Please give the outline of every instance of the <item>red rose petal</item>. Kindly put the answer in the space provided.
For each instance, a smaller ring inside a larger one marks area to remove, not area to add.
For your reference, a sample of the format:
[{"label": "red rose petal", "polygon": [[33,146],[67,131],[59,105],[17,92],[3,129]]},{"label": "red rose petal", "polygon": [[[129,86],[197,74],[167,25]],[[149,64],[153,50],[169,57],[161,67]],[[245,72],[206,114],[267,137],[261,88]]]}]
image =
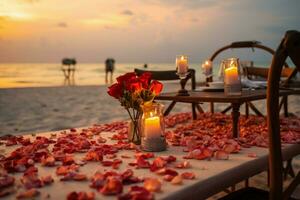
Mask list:
[{"label": "red rose petal", "polygon": [[113,195],[122,193],[123,189],[123,187],[121,179],[117,177],[111,176],[107,178],[105,183],[104,186],[98,191],[100,192],[104,195]]},{"label": "red rose petal", "polygon": [[191,172],[185,172],[181,174],[181,177],[185,179],[191,179],[189,180],[194,179],[195,179],[195,174]]},{"label": "red rose petal", "polygon": [[215,154],[215,158],[219,160],[228,160],[229,159],[229,155],[226,151],[218,150],[220,151],[216,151]]},{"label": "red rose petal", "polygon": [[68,194],[67,199],[68,200],[94,200],[95,198],[95,194],[92,192],[72,192]]},{"label": "red rose petal", "polygon": [[185,161],[178,163],[174,166],[177,168],[185,169],[186,168],[190,168],[191,165],[190,164],[188,161]]},{"label": "red rose petal", "polygon": [[143,187],[137,186],[132,186],[129,191],[129,192],[125,194],[118,197],[118,200],[154,200],[154,198],[153,194],[148,191],[148,190]]},{"label": "red rose petal", "polygon": [[27,190],[23,192],[18,193],[16,197],[18,199],[26,199],[35,197],[39,195],[40,193],[39,191],[33,188],[28,190]]},{"label": "red rose petal", "polygon": [[147,178],[144,182],[144,188],[151,192],[159,192],[161,189],[161,183],[158,179],[154,178]]}]

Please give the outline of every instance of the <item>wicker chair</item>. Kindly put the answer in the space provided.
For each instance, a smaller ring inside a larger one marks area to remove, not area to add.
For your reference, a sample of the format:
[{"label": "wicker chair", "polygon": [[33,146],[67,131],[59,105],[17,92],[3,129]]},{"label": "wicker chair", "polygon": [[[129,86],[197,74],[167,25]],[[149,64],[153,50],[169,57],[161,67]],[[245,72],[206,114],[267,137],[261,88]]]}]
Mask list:
[{"label": "wicker chair", "polygon": [[288,56],[292,59],[298,70],[300,70],[300,32],[296,31],[288,31],[283,39],[280,44],[273,57],[268,79],[267,104],[267,111],[268,115],[267,118],[268,122],[269,142],[269,159],[270,181],[270,188],[269,192],[255,188],[248,187],[234,192],[220,199],[224,200],[235,199],[242,200],[255,199],[253,200],[266,199],[274,200],[291,199],[291,195],[300,182],[300,172],[297,175],[284,192],[283,189],[283,169],[281,149],[281,145],[279,113],[279,84],[281,71],[285,61]]},{"label": "wicker chair", "polygon": [[[148,70],[134,69],[135,72],[138,76],[145,72],[149,72],[152,74],[152,78],[157,80],[166,81],[178,80],[180,79],[178,75],[176,74],[177,72],[176,70],[160,71],[152,71]],[[186,79],[181,80],[185,86],[188,80],[191,80],[191,90],[195,90],[196,86],[195,71],[194,69],[189,69],[189,74],[186,78]],[[203,113],[203,109],[198,105],[200,104],[192,103],[192,109],[193,119],[195,119],[197,118],[196,109],[201,113]],[[165,116],[169,114],[174,107],[177,102],[176,101],[172,101],[171,103],[165,111],[164,114]]]}]

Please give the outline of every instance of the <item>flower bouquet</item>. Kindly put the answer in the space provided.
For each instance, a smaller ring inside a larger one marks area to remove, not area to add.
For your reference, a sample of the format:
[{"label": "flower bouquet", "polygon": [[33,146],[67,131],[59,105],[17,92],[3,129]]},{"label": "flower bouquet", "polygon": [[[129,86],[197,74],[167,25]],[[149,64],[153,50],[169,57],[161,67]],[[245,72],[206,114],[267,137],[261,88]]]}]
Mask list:
[{"label": "flower bouquet", "polygon": [[111,85],[108,89],[108,94],[113,97],[119,100],[121,104],[127,111],[130,117],[131,121],[131,130],[128,131],[128,138],[130,142],[134,142],[136,144],[140,144],[141,138],[139,127],[139,120],[138,120],[141,115],[142,110],[140,106],[145,104],[149,104],[153,101],[155,96],[159,95],[162,90],[163,86],[160,82],[156,80],[152,80],[152,75],[148,72],[143,73],[141,76],[137,76],[137,73],[131,72],[117,77],[117,83]]}]

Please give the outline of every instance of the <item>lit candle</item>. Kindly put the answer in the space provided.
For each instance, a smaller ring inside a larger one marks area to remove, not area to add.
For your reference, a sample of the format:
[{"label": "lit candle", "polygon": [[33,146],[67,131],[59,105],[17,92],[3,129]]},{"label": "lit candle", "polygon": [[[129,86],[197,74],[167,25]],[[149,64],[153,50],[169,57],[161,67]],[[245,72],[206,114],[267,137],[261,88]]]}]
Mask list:
[{"label": "lit candle", "polygon": [[238,73],[238,69],[236,65],[232,63],[229,68],[225,69],[224,74],[224,80],[225,84],[232,85],[236,84],[240,84],[239,74]]},{"label": "lit candle", "polygon": [[161,131],[160,118],[157,116],[153,116],[155,117],[150,117],[145,119],[145,124],[144,126],[145,130],[144,134],[145,132],[145,137],[148,138],[157,138],[161,137],[161,133],[162,129]]},{"label": "lit candle", "polygon": [[205,61],[202,65],[202,69],[204,70],[204,74],[207,76],[213,75],[212,74],[212,62],[209,60]]},{"label": "lit candle", "polygon": [[187,57],[183,56],[179,56],[181,57],[176,59],[177,65],[177,71],[179,74],[183,74],[187,73],[188,67],[188,62]]}]

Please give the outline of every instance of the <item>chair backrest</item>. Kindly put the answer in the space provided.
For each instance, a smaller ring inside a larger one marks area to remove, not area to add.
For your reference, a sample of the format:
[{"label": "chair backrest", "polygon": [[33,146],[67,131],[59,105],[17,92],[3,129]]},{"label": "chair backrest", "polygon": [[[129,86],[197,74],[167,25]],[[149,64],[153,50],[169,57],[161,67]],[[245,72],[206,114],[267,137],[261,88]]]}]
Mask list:
[{"label": "chair backrest", "polygon": [[[250,79],[252,79],[252,76],[257,77],[265,78],[266,79],[268,78],[269,68],[253,67],[244,67],[244,71],[246,76]],[[285,77],[287,78],[291,76],[294,70],[294,68],[283,68],[281,72],[281,77]]]},{"label": "chair backrest", "polygon": [[[289,56],[295,65],[298,70],[300,70],[300,32],[296,31],[288,31],[277,49],[273,57],[268,79],[267,102],[267,114],[268,112],[267,120],[268,124],[269,146],[269,159],[270,181],[270,199],[286,199],[290,194],[295,186],[292,181],[292,183],[284,193],[282,184],[283,182],[282,174],[283,168],[282,164],[281,143],[280,130],[279,107],[279,83],[282,70],[284,64],[287,57]],[[299,174],[297,176],[299,179]]]},{"label": "chair backrest", "polygon": [[[222,52],[229,49],[247,48],[251,48],[254,51],[255,48],[263,50],[271,54],[272,55],[274,55],[275,51],[272,49],[266,46],[261,44],[261,42],[257,41],[237,41],[239,42],[234,42],[219,49],[210,57],[210,61],[212,61]],[[287,63],[284,63],[285,68],[286,67],[289,67]]]},{"label": "chair backrest", "polygon": [[[274,55],[275,51],[272,49],[266,46],[261,44],[261,42],[255,41],[237,41],[239,42],[234,42],[219,49],[215,52],[213,54],[210,58],[209,60],[212,62],[219,54],[226,50],[231,49],[247,48],[251,48],[254,51],[255,48],[263,50],[271,54],[272,55]],[[261,74],[263,78],[267,78],[267,69],[265,70],[259,70],[259,77]],[[289,67],[287,63],[284,63],[285,68],[287,68]],[[243,69],[244,72],[247,73],[246,70],[248,69]],[[249,74],[250,77],[250,72],[248,72]],[[254,73],[253,75],[255,75]]]},{"label": "chair backrest", "polygon": [[[134,69],[135,73],[139,76],[143,73],[145,72],[149,72],[152,74],[152,78],[156,80],[165,81],[178,80],[180,79],[178,75],[176,70],[156,71],[146,70],[138,69]],[[191,88],[193,91],[196,87],[195,69],[189,69],[188,71],[189,73],[185,80],[187,80],[191,79]]]}]

